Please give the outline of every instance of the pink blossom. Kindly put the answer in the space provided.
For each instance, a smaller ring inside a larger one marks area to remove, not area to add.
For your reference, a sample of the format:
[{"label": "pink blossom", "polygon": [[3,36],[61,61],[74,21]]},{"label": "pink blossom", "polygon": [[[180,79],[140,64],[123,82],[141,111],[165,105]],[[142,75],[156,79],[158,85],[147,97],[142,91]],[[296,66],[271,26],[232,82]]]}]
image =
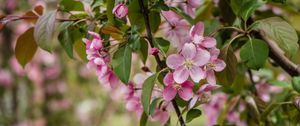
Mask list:
[{"label": "pink blossom", "polygon": [[181,53],[179,54],[173,54],[168,57],[166,63],[168,67],[175,70],[174,73],[174,80],[178,83],[182,83],[187,80],[190,75],[192,79],[195,82],[199,82],[200,80],[205,78],[205,73],[202,69],[201,66],[205,65],[209,61],[210,57],[210,55],[208,51],[204,50],[197,50],[195,45],[192,43],[186,43],[181,51]]},{"label": "pink blossom", "polygon": [[161,25],[161,28],[166,37],[171,43],[172,46],[175,47],[181,48],[188,39],[189,41],[189,39],[188,35],[189,27],[188,23],[174,12],[172,11],[162,11],[163,18],[164,16],[166,21],[166,22]]},{"label": "pink blossom", "polygon": [[150,48],[149,53],[151,55],[158,55],[159,51],[159,49],[157,48]]},{"label": "pink blossom", "polygon": [[194,17],[195,17],[195,14],[196,8],[200,6],[201,4],[201,0],[186,0],[186,1],[183,5],[183,7],[186,13],[191,16]]},{"label": "pink blossom", "polygon": [[173,74],[172,73],[168,73],[164,78],[164,80],[163,80],[166,87],[164,88],[163,92],[163,96],[164,100],[169,101],[170,101],[175,98],[176,94],[178,93],[181,98],[186,101],[187,101],[192,98],[193,94],[193,90],[192,89],[194,84],[190,81],[186,81],[182,83],[179,84],[174,82],[173,78]]},{"label": "pink blossom", "polygon": [[117,16],[115,17],[122,18],[126,16],[127,16],[128,12],[128,9],[126,5],[122,3],[117,5],[113,8],[113,13]]},{"label": "pink blossom", "polygon": [[209,101],[209,97],[208,99],[210,92],[210,91],[214,90],[220,87],[219,85],[209,84],[205,84],[201,86],[195,94],[189,104],[189,109],[193,108],[199,100],[200,101],[204,103]]},{"label": "pink blossom", "polygon": [[222,60],[218,58],[218,56],[220,52],[220,50],[216,48],[212,48],[214,49],[210,49],[210,53],[211,57],[209,61],[205,66],[206,73],[207,75],[207,79],[208,83],[212,84],[216,84],[215,71],[218,72],[222,71],[226,66],[225,62]]},{"label": "pink blossom", "polygon": [[153,120],[155,121],[159,121],[162,125],[166,124],[169,119],[170,116],[168,112],[160,109],[158,108],[156,108],[154,113],[152,117]]},{"label": "pink blossom", "polygon": [[9,72],[5,70],[0,70],[0,86],[9,87],[11,86],[13,82],[13,78],[10,72]]},{"label": "pink blossom", "polygon": [[216,42],[215,38],[209,37],[204,37],[204,23],[200,22],[190,28],[190,36],[193,42],[194,43],[200,47],[203,48],[212,48],[216,46]]}]

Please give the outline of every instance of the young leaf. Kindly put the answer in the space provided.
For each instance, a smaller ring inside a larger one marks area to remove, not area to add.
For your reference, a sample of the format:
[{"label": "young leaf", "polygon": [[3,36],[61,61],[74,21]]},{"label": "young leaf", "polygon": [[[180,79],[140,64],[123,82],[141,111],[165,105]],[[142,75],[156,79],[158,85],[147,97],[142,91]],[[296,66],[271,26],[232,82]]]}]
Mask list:
[{"label": "young leaf", "polygon": [[295,30],[292,26],[282,19],[278,17],[273,17],[269,18],[258,21],[257,29],[263,32],[266,36],[275,41],[282,50],[285,51],[286,56],[290,57],[290,58],[296,55],[299,48],[298,41],[298,36]]},{"label": "young leaf", "polygon": [[258,69],[262,67],[267,59],[269,51],[268,45],[263,41],[258,39],[252,39],[252,41],[250,40],[244,45],[242,47],[240,51],[240,57],[243,63],[244,61],[248,67],[252,69]]},{"label": "young leaf", "polygon": [[144,112],[148,115],[150,115],[150,105],[152,93],[155,83],[157,76],[157,74],[153,74],[153,75],[146,79],[143,84],[142,91],[141,100],[142,98],[142,103],[144,110]]},{"label": "young leaf", "polygon": [[54,32],[56,16],[56,11],[51,11],[47,12],[39,18],[36,24],[34,31],[34,38],[37,43],[38,46],[43,49],[49,52],[53,51],[52,50],[52,41]]},{"label": "young leaf", "polygon": [[140,126],[146,126],[146,124],[147,126],[148,116],[144,111],[140,120]]},{"label": "young leaf", "polygon": [[186,116],[186,122],[188,123],[192,121],[194,119],[200,116],[201,116],[202,112],[200,110],[196,109],[192,109],[189,111],[188,112]]},{"label": "young leaf", "polygon": [[128,44],[119,48],[115,53],[112,60],[112,66],[115,73],[118,77],[124,84],[128,84],[129,79],[131,70],[131,69],[132,51]]},{"label": "young leaf", "polygon": [[170,42],[162,38],[155,38],[154,41],[154,46],[158,48],[165,54],[168,52],[170,46]]},{"label": "young leaf", "polygon": [[292,80],[292,85],[295,91],[296,90],[299,94],[300,92],[300,76],[296,77],[295,76]]},{"label": "young leaf", "polygon": [[58,5],[60,5],[60,9],[63,11],[84,11],[84,6],[82,2],[73,0],[61,0],[60,4]]},{"label": "young leaf", "polygon": [[15,49],[16,58],[19,63],[24,67],[33,57],[37,50],[37,45],[34,39],[33,34],[34,28],[30,28],[17,39],[17,41]]}]

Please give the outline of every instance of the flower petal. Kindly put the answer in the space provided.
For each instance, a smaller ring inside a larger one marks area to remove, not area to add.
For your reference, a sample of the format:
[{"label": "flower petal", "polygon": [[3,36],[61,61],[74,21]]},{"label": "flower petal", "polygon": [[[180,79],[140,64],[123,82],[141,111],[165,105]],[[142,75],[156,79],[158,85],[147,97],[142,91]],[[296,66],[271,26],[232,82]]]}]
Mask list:
[{"label": "flower petal", "polygon": [[201,44],[201,46],[205,47],[206,48],[211,48],[215,47],[217,43],[215,38],[209,37],[205,37]]},{"label": "flower petal", "polygon": [[194,94],[192,88],[188,87],[182,87],[181,90],[178,91],[179,96],[184,100],[186,101],[190,100],[193,96]]},{"label": "flower petal", "polygon": [[162,93],[164,100],[169,101],[173,100],[175,98],[177,91],[170,85],[166,87],[165,88],[163,91],[163,95]]},{"label": "flower petal", "polygon": [[184,59],[181,55],[175,54],[173,54],[169,56],[168,57],[166,61],[167,66],[172,69],[176,69],[180,66],[183,65],[184,61]]},{"label": "flower petal", "polygon": [[178,70],[177,68],[173,74],[173,79],[174,77],[175,82],[180,83],[182,83],[187,80],[189,76],[189,72],[186,68],[182,66],[183,67],[179,67]]},{"label": "flower petal", "polygon": [[216,80],[215,75],[213,70],[208,70],[206,74],[207,74],[207,78],[206,76],[207,80],[207,82],[210,84],[216,84]]},{"label": "flower petal", "polygon": [[193,81],[198,83],[200,80],[205,78],[206,74],[200,67],[196,66],[195,66],[191,68],[190,71],[190,75]]},{"label": "flower petal", "polygon": [[214,69],[216,72],[220,72],[221,71],[226,67],[226,64],[223,60],[217,59],[213,61],[214,66],[215,65]]},{"label": "flower petal", "polygon": [[195,106],[199,98],[198,96],[193,96],[193,97],[190,102],[188,108],[191,109]]},{"label": "flower petal", "polygon": [[204,23],[202,22],[200,22],[198,23],[191,28],[190,33],[190,35],[193,39],[196,35],[200,36],[203,36],[204,32]]},{"label": "flower petal", "polygon": [[169,73],[164,77],[163,81],[165,86],[172,85],[173,85],[174,81],[173,77],[173,73]]},{"label": "flower petal", "polygon": [[220,85],[212,84],[205,84],[201,86],[197,92],[201,93],[204,92],[208,92],[216,89],[220,87]]},{"label": "flower petal", "polygon": [[220,50],[217,48],[213,48],[209,50],[211,56],[211,60],[213,60],[217,59],[220,53]]},{"label": "flower petal", "polygon": [[202,66],[209,62],[210,58],[210,53],[207,51],[203,49],[199,48],[198,49],[196,56],[192,59],[195,66]]},{"label": "flower petal", "polygon": [[181,53],[185,59],[191,59],[195,57],[197,50],[196,51],[196,46],[192,43],[188,43],[184,44],[184,45]]}]

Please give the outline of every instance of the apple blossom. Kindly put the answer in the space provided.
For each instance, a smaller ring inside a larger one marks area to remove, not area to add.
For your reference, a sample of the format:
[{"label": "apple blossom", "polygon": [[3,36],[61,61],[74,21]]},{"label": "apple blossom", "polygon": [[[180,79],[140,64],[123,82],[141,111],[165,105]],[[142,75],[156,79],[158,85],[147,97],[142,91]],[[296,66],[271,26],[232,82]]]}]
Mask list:
[{"label": "apple blossom", "polygon": [[124,17],[127,16],[128,12],[128,9],[126,5],[122,3],[121,3],[117,5],[113,8],[113,13],[117,16],[115,17],[122,18]]},{"label": "apple blossom", "polygon": [[218,58],[219,53],[220,53],[219,49],[215,48],[211,49],[210,48],[210,53],[211,57],[208,63],[205,65],[204,70],[206,71],[207,79],[208,83],[212,84],[216,84],[215,73],[215,72],[219,72],[223,70],[226,66],[225,62],[222,60]]},{"label": "apple blossom", "polygon": [[209,37],[204,37],[204,23],[202,22],[198,22],[196,25],[192,26],[191,30],[190,28],[190,32],[189,34],[192,40],[192,42],[199,46],[199,47],[204,48],[212,48],[216,46],[216,42],[215,38]]}]

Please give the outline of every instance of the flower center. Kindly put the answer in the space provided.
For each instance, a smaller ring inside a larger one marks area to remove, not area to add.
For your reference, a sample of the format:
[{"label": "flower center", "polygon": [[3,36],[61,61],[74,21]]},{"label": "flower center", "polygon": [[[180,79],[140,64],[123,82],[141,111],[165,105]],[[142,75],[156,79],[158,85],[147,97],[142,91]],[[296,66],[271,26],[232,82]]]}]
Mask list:
[{"label": "flower center", "polygon": [[207,69],[214,69],[216,67],[215,64],[211,63],[209,63],[205,66],[207,66]]},{"label": "flower center", "polygon": [[181,84],[179,84],[175,83],[174,85],[173,83],[173,88],[177,90],[177,91],[181,89],[181,87],[182,89]]},{"label": "flower center", "polygon": [[189,59],[186,59],[184,63],[185,67],[189,69],[192,68],[193,64],[193,61]]}]

